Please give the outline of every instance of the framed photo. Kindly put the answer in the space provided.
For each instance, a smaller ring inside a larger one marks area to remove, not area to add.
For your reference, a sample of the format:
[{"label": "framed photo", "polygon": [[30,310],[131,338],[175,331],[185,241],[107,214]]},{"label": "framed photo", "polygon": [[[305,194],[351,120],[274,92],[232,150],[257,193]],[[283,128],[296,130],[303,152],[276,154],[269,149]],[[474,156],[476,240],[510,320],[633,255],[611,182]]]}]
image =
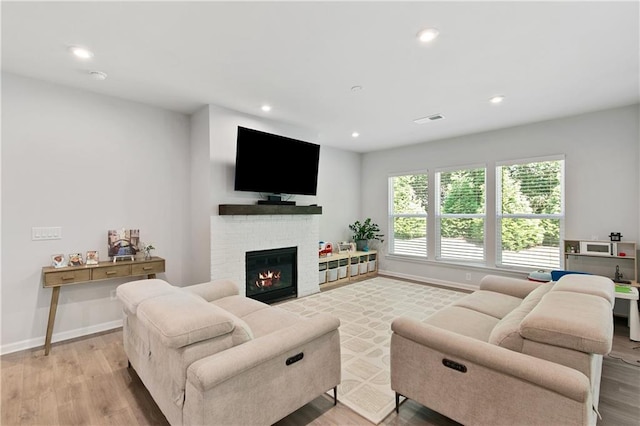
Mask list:
[{"label": "framed photo", "polygon": [[81,253],[73,253],[69,254],[69,259],[68,266],[82,266],[83,264],[83,259]]},{"label": "framed photo", "polygon": [[95,251],[87,251],[85,264],[88,265],[97,265],[99,262],[99,255],[98,251],[93,250]]},{"label": "framed photo", "polygon": [[108,230],[108,254],[110,257],[119,256],[132,256],[136,254],[139,241],[139,229],[132,229],[128,230],[123,229],[119,230]]},{"label": "framed photo", "polygon": [[65,261],[65,258],[63,254],[56,254],[52,255],[52,266],[56,268],[60,268],[68,266],[67,265]]}]

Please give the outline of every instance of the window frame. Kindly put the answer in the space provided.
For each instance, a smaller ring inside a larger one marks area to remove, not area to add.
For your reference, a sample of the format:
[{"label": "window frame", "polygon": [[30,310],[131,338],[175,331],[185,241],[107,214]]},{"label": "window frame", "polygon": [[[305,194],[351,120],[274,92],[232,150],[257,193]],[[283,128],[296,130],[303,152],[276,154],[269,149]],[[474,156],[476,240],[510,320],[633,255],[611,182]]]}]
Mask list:
[{"label": "window frame", "polygon": [[[420,171],[391,174],[388,177],[388,192],[389,196],[388,207],[388,227],[389,231],[388,246],[389,254],[395,256],[401,256],[409,258],[426,260],[429,259],[429,233],[428,231],[429,227],[430,189],[430,175],[428,170],[420,170]],[[428,207],[425,213],[395,213],[395,202],[394,179],[407,176],[416,176],[421,175],[426,176],[426,182],[427,190],[426,194]],[[425,223],[424,254],[420,253],[415,254],[401,253],[396,253],[395,230],[395,218],[415,218],[424,219]]]},{"label": "window frame", "polygon": [[[563,268],[563,256],[561,244],[564,238],[566,214],[565,207],[566,199],[565,195],[566,167],[566,159],[564,154],[556,154],[547,156],[526,158],[498,161],[495,164],[495,243],[495,267],[499,269],[514,270],[551,269],[546,265],[530,266],[510,264],[503,264],[502,233],[502,219],[534,219],[538,220],[551,219],[557,219],[559,223],[558,246],[558,268]],[[560,213],[551,214],[549,213],[540,214],[532,213],[502,213],[503,198],[502,179],[502,167],[538,163],[551,162],[556,161],[561,162],[560,173]]]},{"label": "window frame", "polygon": [[[470,265],[487,267],[487,223],[488,193],[487,189],[488,173],[488,167],[486,163],[470,164],[434,169],[434,197],[438,200],[433,203],[434,209],[434,224],[435,260],[441,263]],[[441,174],[459,171],[472,170],[476,170],[481,168],[484,172],[484,188],[483,207],[484,213],[468,213],[464,214],[442,213],[442,209],[440,197],[441,191]],[[483,219],[483,228],[482,257],[479,259],[466,259],[446,257],[442,256],[442,218],[461,219]]]}]

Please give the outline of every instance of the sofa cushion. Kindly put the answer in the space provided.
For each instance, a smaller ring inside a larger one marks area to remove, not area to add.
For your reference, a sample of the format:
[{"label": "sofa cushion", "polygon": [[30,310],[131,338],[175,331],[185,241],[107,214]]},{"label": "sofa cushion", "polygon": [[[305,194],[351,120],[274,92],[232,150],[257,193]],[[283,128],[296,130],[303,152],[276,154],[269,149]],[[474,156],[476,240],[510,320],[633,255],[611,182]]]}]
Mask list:
[{"label": "sofa cushion", "polygon": [[454,305],[470,309],[500,319],[506,315],[521,304],[522,299],[506,294],[483,290],[479,290],[470,294],[455,302]]},{"label": "sofa cushion", "polygon": [[612,280],[606,277],[594,275],[578,275],[572,274],[561,277],[554,286],[553,291],[568,291],[594,295],[602,297],[609,302],[612,307],[615,301],[615,286]]},{"label": "sofa cushion", "polygon": [[236,295],[240,292],[234,282],[225,279],[221,279],[204,283],[181,287],[182,290],[195,294],[203,298],[204,300],[209,301],[217,300],[229,296]]},{"label": "sofa cushion", "polygon": [[116,290],[116,295],[122,302],[126,311],[133,314],[136,314],[138,306],[140,303],[146,300],[163,295],[170,294],[176,291],[176,287],[172,286],[166,281],[159,279],[146,279],[133,281],[119,285]]},{"label": "sofa cushion", "polygon": [[539,303],[543,296],[549,292],[552,288],[554,284],[550,283],[548,284],[541,284],[538,288],[533,291],[523,300],[521,304],[499,321],[492,331],[488,341],[493,344],[518,352],[522,352],[524,340],[520,333],[520,325],[525,316]]},{"label": "sofa cushion", "polygon": [[201,298],[185,292],[175,292],[175,293],[158,297],[144,301],[138,307],[138,317],[151,331],[158,335],[163,343],[168,347],[177,348],[232,332],[234,328],[234,317],[222,309],[205,301]]},{"label": "sofa cushion", "polygon": [[220,299],[212,301],[211,303],[238,317],[243,318],[250,313],[271,307],[267,304],[244,296],[235,295],[233,296],[224,297]]},{"label": "sofa cushion", "polygon": [[458,306],[452,305],[437,312],[430,316],[422,322],[466,336],[487,342],[493,328],[495,327],[499,320],[493,316],[481,313],[477,311]]},{"label": "sofa cushion", "polygon": [[613,334],[612,310],[608,301],[603,298],[586,294],[562,291],[549,291],[538,304],[522,321],[520,327],[520,334],[527,339],[588,353],[607,354],[611,349]]},{"label": "sofa cushion", "polygon": [[260,337],[295,324],[301,321],[301,317],[276,306],[269,306],[268,309],[257,310],[247,315],[242,318],[250,328],[255,338],[259,338]]}]

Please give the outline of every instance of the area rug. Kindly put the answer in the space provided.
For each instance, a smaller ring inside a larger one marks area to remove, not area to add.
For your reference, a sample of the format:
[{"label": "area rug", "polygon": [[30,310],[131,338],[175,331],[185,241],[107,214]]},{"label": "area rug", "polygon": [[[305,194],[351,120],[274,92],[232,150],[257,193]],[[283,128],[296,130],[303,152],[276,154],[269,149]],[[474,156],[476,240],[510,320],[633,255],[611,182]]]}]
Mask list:
[{"label": "area rug", "polygon": [[339,401],[374,424],[379,423],[395,409],[395,395],[390,386],[390,363],[389,352],[391,332],[390,324],[396,317],[403,316],[422,321],[432,314],[466,295],[466,293],[381,277],[373,278],[279,304],[281,308],[308,317],[324,312],[338,317],[341,322],[340,328],[342,365],[342,380],[338,388],[338,397]]}]

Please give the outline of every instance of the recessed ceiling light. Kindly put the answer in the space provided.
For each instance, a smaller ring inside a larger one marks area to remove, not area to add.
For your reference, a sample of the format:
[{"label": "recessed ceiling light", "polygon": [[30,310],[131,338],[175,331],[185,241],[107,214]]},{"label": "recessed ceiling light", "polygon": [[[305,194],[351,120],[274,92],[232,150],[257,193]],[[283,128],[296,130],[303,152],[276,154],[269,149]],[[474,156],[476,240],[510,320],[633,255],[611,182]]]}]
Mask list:
[{"label": "recessed ceiling light", "polygon": [[437,38],[439,34],[439,30],[435,28],[426,28],[417,33],[417,37],[421,43],[427,43],[432,41],[436,38]]},{"label": "recessed ceiling light", "polygon": [[357,132],[353,132],[351,136],[354,138],[357,138],[361,135]]},{"label": "recessed ceiling light", "polygon": [[272,107],[270,105],[266,105],[266,104],[261,107],[262,111],[267,112],[271,111]]},{"label": "recessed ceiling light", "polygon": [[83,47],[77,46],[72,46],[68,48],[72,54],[81,59],[89,59],[93,57],[94,55],[91,51]]},{"label": "recessed ceiling light", "polygon": [[90,71],[89,73],[92,78],[99,81],[102,81],[107,79],[107,74],[103,72],[99,71]]},{"label": "recessed ceiling light", "polygon": [[505,97],[504,95],[495,95],[490,98],[489,101],[494,104],[498,104],[504,101]]}]

